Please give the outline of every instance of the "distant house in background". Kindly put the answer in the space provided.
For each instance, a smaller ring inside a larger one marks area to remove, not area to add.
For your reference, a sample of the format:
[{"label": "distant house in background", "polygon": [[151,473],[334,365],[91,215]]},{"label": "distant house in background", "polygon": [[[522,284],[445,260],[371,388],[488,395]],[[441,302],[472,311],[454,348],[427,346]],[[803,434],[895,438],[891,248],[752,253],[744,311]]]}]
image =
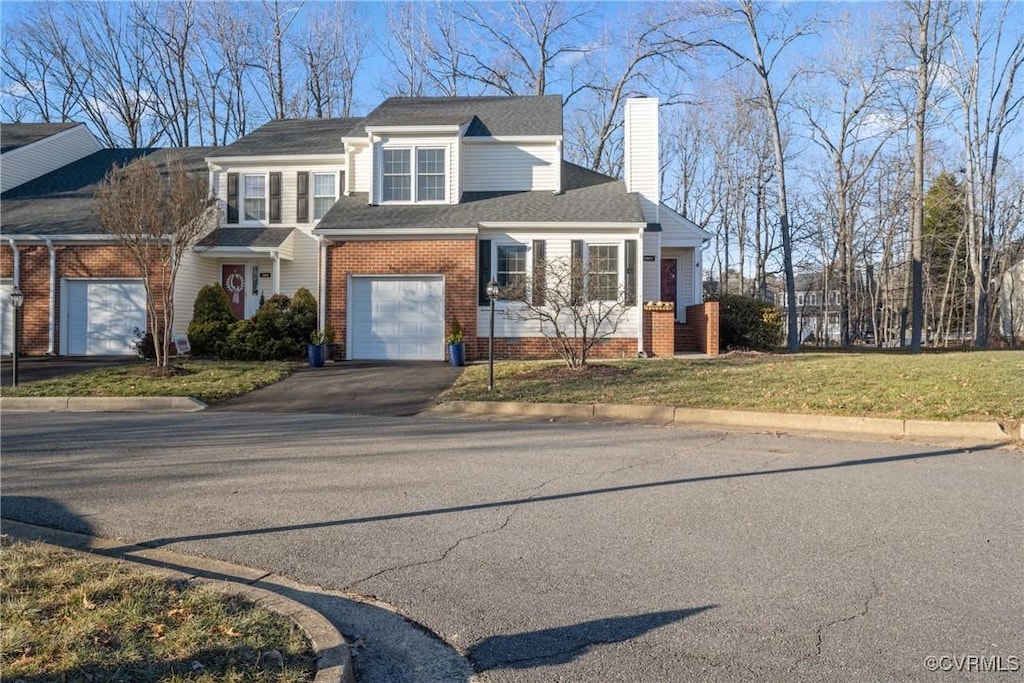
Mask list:
[{"label": "distant house in background", "polygon": [[[826,277],[821,271],[795,274],[797,321],[801,343],[813,343],[820,346],[838,345],[842,343],[841,326],[841,296],[840,283],[837,276]],[[857,272],[854,283],[854,290],[851,294],[851,337],[854,342],[873,342],[870,321],[864,310],[864,303],[866,298],[863,272]],[[788,330],[788,299],[784,289],[776,295],[783,314],[784,333]]]}]

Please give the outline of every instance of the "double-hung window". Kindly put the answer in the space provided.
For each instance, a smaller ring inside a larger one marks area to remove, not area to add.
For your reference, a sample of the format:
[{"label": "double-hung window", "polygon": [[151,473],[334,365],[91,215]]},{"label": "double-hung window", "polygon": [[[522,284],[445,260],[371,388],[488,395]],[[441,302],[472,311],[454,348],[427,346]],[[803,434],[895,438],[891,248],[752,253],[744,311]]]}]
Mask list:
[{"label": "double-hung window", "polygon": [[520,290],[526,285],[527,271],[527,247],[523,245],[498,245],[496,249],[497,253],[497,266],[495,274],[497,284],[503,289],[510,288],[511,292],[515,292],[521,295],[525,293]]},{"label": "double-hung window", "polygon": [[619,261],[617,245],[588,245],[588,278],[587,297],[592,300],[613,301],[619,299]]},{"label": "double-hung window", "polygon": [[313,177],[314,183],[314,220],[320,220],[328,212],[335,202],[337,197],[336,188],[336,174],[332,173],[315,173]]},{"label": "double-hung window", "polygon": [[441,148],[407,148],[403,149],[383,149],[381,159],[381,202],[434,202],[445,201],[447,183],[445,150]]},{"label": "double-hung window", "polygon": [[443,201],[445,197],[445,176],[444,149],[417,149],[417,201]]},{"label": "double-hung window", "polygon": [[266,220],[266,175],[243,175],[244,220],[249,221],[261,221]]},{"label": "double-hung window", "polygon": [[383,201],[412,201],[411,165],[410,161],[411,149],[383,149],[382,154],[382,160],[383,164],[381,192]]}]

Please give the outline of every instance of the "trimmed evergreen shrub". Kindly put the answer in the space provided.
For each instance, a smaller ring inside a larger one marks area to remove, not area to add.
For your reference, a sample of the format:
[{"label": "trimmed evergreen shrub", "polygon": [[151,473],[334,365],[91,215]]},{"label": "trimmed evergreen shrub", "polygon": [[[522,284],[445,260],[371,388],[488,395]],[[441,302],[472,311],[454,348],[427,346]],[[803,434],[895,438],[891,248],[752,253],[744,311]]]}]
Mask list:
[{"label": "trimmed evergreen shrub", "polygon": [[783,329],[781,312],[778,308],[757,298],[726,294],[708,298],[720,302],[720,344],[722,349],[739,349],[769,351],[779,346],[782,342]]},{"label": "trimmed evergreen shrub", "polygon": [[192,356],[217,356],[220,348],[226,341],[232,326],[236,321],[229,296],[222,286],[218,284],[204,286],[199,292],[194,303],[192,320],[189,326],[188,333]]},{"label": "trimmed evergreen shrub", "polygon": [[231,327],[226,340],[219,352],[222,358],[239,360],[290,360],[300,358],[305,351],[305,345],[317,326],[317,301],[306,288],[299,289],[293,298],[278,294],[267,299],[252,318],[234,323]]}]

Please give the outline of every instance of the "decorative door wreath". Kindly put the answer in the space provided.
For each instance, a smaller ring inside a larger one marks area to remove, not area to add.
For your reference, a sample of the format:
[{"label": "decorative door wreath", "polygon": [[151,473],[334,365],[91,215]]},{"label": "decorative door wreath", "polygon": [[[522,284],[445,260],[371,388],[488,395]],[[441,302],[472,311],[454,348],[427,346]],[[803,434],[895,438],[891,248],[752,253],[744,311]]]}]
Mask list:
[{"label": "decorative door wreath", "polygon": [[229,293],[231,293],[234,305],[239,303],[239,295],[244,291],[244,280],[243,275],[237,272],[230,273],[225,280],[225,287]]}]

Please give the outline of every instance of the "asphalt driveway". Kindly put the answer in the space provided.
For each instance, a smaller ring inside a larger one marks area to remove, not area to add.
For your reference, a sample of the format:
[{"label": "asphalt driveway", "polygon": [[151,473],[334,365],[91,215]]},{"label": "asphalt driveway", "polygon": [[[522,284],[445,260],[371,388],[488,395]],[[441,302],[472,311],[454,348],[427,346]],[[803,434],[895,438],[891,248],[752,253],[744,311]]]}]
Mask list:
[{"label": "asphalt driveway", "polygon": [[304,368],[282,381],[213,406],[210,410],[272,413],[355,414],[386,416],[411,416],[422,412],[461,375],[463,369],[435,361],[411,362],[359,361],[328,363],[323,368]]}]

